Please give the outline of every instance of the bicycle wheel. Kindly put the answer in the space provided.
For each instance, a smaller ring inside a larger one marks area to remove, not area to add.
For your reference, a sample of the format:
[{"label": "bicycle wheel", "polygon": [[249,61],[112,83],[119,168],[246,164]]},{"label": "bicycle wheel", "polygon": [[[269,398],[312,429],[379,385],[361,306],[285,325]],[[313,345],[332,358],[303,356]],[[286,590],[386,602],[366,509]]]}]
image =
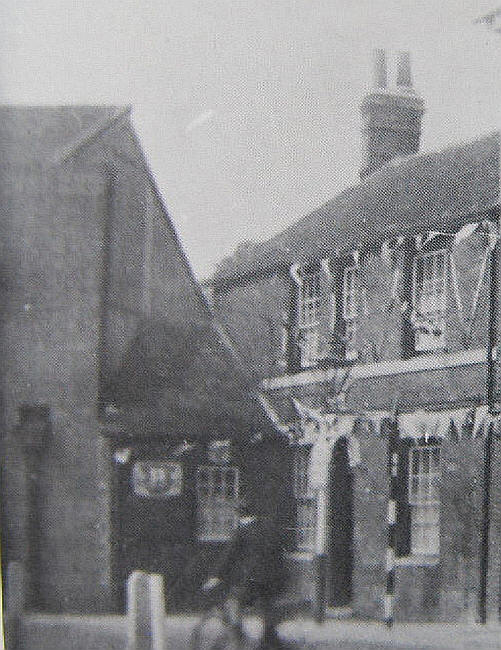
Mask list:
[{"label": "bicycle wheel", "polygon": [[191,650],[242,650],[245,646],[242,636],[235,627],[230,624],[220,612],[215,612],[210,615],[204,617],[197,625],[192,634],[190,646]]}]

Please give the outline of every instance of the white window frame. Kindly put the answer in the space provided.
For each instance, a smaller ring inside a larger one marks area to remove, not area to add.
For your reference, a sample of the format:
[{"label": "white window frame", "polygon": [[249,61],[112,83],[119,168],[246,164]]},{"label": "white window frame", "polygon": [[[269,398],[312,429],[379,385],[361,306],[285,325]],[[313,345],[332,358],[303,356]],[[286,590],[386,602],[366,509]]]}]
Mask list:
[{"label": "white window frame", "polygon": [[[413,263],[413,286],[412,299],[414,312],[416,316],[414,324],[415,330],[415,350],[420,351],[425,351],[441,349],[445,346],[445,317],[447,302],[448,277],[450,256],[448,249],[440,249],[415,255]],[[427,275],[426,271],[431,271]],[[421,279],[418,287],[419,278]]]},{"label": "white window frame", "polygon": [[343,316],[346,322],[356,320],[358,313],[358,306],[360,294],[359,287],[359,268],[354,265],[352,266],[345,266],[343,273]]},{"label": "white window frame", "polygon": [[319,325],[321,294],[321,283],[320,270],[307,271],[303,270],[301,273],[301,284],[299,285],[298,300],[298,324],[300,328],[313,327]]},{"label": "white window frame", "polygon": [[300,276],[301,281],[298,285],[298,344],[300,351],[300,363],[302,368],[308,368],[316,365],[318,361],[320,336],[319,335],[319,329],[321,298],[321,273],[320,269],[308,270],[302,269]]},{"label": "white window frame", "polygon": [[317,503],[316,498],[311,492],[308,485],[308,477],[311,448],[310,446],[301,445],[296,447],[294,451],[293,476],[293,488],[295,503],[295,508],[296,524],[294,529],[295,537],[295,546],[296,550],[300,551],[313,552],[315,545],[315,541],[317,520]]},{"label": "white window frame", "polygon": [[411,555],[438,555],[440,548],[440,481],[441,473],[440,468],[441,450],[439,445],[419,445],[409,449],[409,481],[408,485],[409,503],[411,510]]},{"label": "white window frame", "polygon": [[345,267],[343,271],[343,317],[345,324],[345,355],[347,360],[353,360],[357,358],[358,354],[355,346],[357,327],[357,322],[358,312],[361,294],[360,293],[360,286],[359,267],[355,265]]},{"label": "white window frame", "polygon": [[202,465],[197,467],[196,476],[197,516],[197,537],[199,541],[214,542],[230,540],[238,524],[239,471],[237,467],[225,465]]},{"label": "white window frame", "polygon": [[301,360],[301,367],[306,368],[314,366],[318,363],[319,353],[319,342],[320,338],[318,329],[315,327],[303,327],[299,333],[299,344]]}]

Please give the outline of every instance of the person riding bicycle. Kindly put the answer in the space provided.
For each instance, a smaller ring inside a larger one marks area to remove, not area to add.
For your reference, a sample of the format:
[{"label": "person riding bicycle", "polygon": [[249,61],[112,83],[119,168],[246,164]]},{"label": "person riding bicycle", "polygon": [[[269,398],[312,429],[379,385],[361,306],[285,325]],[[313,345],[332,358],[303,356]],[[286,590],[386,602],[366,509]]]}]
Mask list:
[{"label": "person riding bicycle", "polygon": [[274,517],[268,517],[246,514],[240,518],[238,527],[214,576],[205,583],[206,590],[217,590],[226,597],[235,598],[240,608],[255,605],[259,608],[263,622],[263,633],[260,647],[268,649],[283,648],[276,630],[278,619],[276,612],[276,600],[285,590],[286,580],[281,533]]}]

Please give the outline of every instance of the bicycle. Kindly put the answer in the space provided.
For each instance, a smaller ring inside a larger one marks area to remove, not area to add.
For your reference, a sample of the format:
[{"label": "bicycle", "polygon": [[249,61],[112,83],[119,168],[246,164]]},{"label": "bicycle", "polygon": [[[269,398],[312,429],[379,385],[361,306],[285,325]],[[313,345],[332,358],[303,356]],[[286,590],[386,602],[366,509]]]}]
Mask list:
[{"label": "bicycle", "polygon": [[[205,610],[192,632],[190,650],[253,650],[258,647],[262,647],[260,634],[255,638],[245,632],[243,624],[243,614],[253,613],[257,610],[255,606],[242,605],[239,596],[239,590],[233,593],[227,594],[220,593],[216,595],[218,584],[216,579],[211,579],[213,589],[212,602]],[[276,601],[274,611],[277,625],[299,612],[304,611],[305,603],[301,600],[293,600],[281,598]],[[257,615],[261,618],[262,612]]]},{"label": "bicycle", "polygon": [[216,589],[220,586],[213,578],[214,583],[204,590],[208,598],[212,599],[212,602],[208,603],[203,613],[192,632],[191,637],[190,650],[251,650],[253,646],[251,640],[245,633],[243,629],[241,608],[238,598],[231,594],[217,593]]}]

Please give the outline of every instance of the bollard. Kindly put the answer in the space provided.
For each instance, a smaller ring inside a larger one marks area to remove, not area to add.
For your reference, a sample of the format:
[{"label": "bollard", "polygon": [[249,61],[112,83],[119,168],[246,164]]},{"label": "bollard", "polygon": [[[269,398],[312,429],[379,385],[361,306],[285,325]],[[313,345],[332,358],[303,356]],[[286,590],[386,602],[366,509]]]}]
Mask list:
[{"label": "bollard", "polygon": [[156,574],[150,574],[140,571],[135,571],[129,576],[127,586],[127,605],[128,641],[127,650],[164,650],[164,630],[165,614],[163,580],[163,576]]},{"label": "bollard", "polygon": [[5,582],[4,623],[4,631],[6,643],[6,647],[13,650],[18,647],[19,642],[21,619],[24,610],[26,598],[26,594],[25,573],[23,564],[18,561],[12,561],[8,563],[6,574],[4,577]]}]

